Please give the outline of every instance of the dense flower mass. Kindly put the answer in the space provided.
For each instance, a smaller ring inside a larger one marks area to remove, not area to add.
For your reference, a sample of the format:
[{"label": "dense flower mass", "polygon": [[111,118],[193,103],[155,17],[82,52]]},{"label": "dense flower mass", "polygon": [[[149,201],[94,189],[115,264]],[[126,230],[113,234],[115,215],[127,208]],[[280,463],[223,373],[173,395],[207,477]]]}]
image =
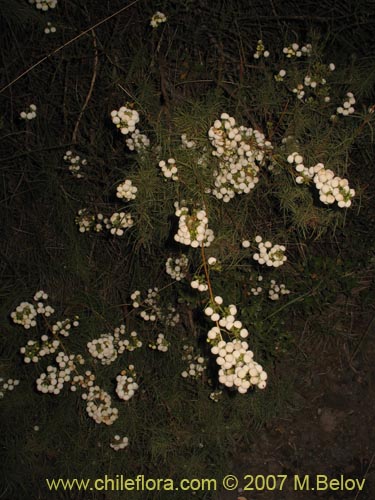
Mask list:
[{"label": "dense flower mass", "polygon": [[208,333],[209,342],[212,344],[211,353],[217,356],[216,361],[220,368],[218,374],[220,383],[229,388],[236,389],[239,393],[244,394],[254,385],[263,390],[266,386],[267,374],[262,367],[254,360],[254,356],[247,342],[237,339],[227,342],[221,339],[221,333],[220,328],[216,326],[211,329]]},{"label": "dense flower mass", "polygon": [[137,187],[132,185],[132,181],[127,179],[124,182],[117,186],[117,192],[116,196],[121,199],[131,200],[136,198],[136,194],[138,190]]},{"label": "dense flower mass", "polygon": [[107,425],[111,425],[117,420],[118,416],[118,409],[112,407],[112,401],[111,396],[97,385],[88,387],[88,392],[82,393],[82,399],[86,401],[86,410],[89,416],[98,424],[103,423]]},{"label": "dense flower mass", "polygon": [[264,134],[257,130],[243,126],[237,126],[235,119],[226,113],[222,113],[220,119],[216,120],[208,132],[209,139],[214,149],[211,154],[218,158],[218,167],[214,172],[214,189],[207,189],[207,192],[212,192],[217,198],[227,202],[237,194],[248,193],[253,189],[259,180],[258,175],[261,166],[265,164],[268,152],[272,150],[272,146],[270,142],[266,140]]},{"label": "dense flower mass", "polygon": [[287,259],[285,254],[286,248],[284,245],[274,245],[269,241],[263,242],[262,236],[257,235],[255,240],[258,245],[259,252],[253,254],[253,259],[262,265],[266,264],[267,266],[274,267],[278,267],[282,265]]},{"label": "dense flower mass", "polygon": [[133,331],[129,334],[129,337],[125,337],[126,331],[125,325],[120,325],[120,327],[115,328],[113,333],[102,334],[99,338],[93,340],[87,343],[88,350],[92,357],[100,361],[102,365],[109,365],[115,361],[119,355],[123,354],[126,351],[132,351],[142,346],[142,342],[138,339],[137,332]]},{"label": "dense flower mass", "polygon": [[111,115],[112,121],[124,136],[130,133],[134,133],[136,129],[136,125],[139,121],[139,114],[137,111],[127,107],[123,106],[118,110],[112,110]]},{"label": "dense flower mass", "polygon": [[135,380],[136,376],[136,371],[135,373],[134,365],[130,365],[127,369],[122,370],[120,374],[116,378],[117,385],[116,386],[116,393],[119,398],[125,401],[130,400],[134,395],[136,391],[139,387]]},{"label": "dense flower mass", "polygon": [[319,191],[319,197],[321,202],[327,205],[337,202],[339,208],[346,208],[351,207],[352,199],[355,195],[355,190],[350,188],[349,185],[348,180],[335,175],[333,171],[325,168],[323,163],[319,163],[312,167],[306,168],[303,162],[303,157],[298,152],[294,152],[287,157],[288,162],[295,165],[295,169],[299,175],[296,178],[297,184],[308,183],[312,180]]},{"label": "dense flower mass", "polygon": [[36,320],[37,312],[33,304],[26,302],[21,302],[14,312],[11,313],[11,317],[16,324],[21,324],[25,329],[29,329],[32,327],[36,326]]},{"label": "dense flower mass", "polygon": [[121,236],[124,234],[124,230],[133,226],[134,222],[130,213],[120,212],[121,213],[114,212],[109,219],[103,219],[107,229],[109,230],[112,235]]},{"label": "dense flower mass", "polygon": [[175,204],[175,214],[179,219],[178,230],[174,237],[175,241],[196,248],[203,245],[203,246],[208,247],[214,239],[214,234],[212,230],[208,228],[208,220],[206,212],[204,209],[193,209],[191,214],[188,207],[184,206],[180,207],[178,201]]}]

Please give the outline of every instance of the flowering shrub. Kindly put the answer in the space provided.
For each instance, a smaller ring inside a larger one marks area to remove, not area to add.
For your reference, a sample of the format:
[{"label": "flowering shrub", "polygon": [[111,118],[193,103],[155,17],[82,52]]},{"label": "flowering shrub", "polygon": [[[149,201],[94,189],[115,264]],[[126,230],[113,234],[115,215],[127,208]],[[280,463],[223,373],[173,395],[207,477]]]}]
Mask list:
[{"label": "flowering shrub", "polygon": [[[127,471],[137,471],[137,464],[170,463],[177,449],[183,450],[171,469],[183,476],[182,454],[190,470],[199,471],[225,448],[233,449],[233,443],[253,422],[273,413],[285,399],[279,388],[278,360],[295,345],[294,321],[299,311],[313,313],[326,272],[321,263],[311,270],[307,264],[320,237],[329,242],[341,236],[345,222],[354,222],[364,194],[353,167],[374,120],[373,105],[342,66],[342,59],[326,58],[316,40],[305,44],[293,37],[276,46],[278,38],[256,33],[224,42],[208,28],[193,30],[203,7],[189,2],[171,2],[168,19],[152,5],[134,6],[128,22],[102,21],[94,28],[74,24],[76,5],[68,3],[46,29],[52,34],[56,23],[63,48],[49,47],[46,67],[55,71],[50,89],[44,77],[34,81],[32,71],[20,94],[8,96],[17,111],[27,102],[38,102],[38,121],[23,123],[36,117],[35,104],[24,110],[7,131],[6,141],[17,141],[17,151],[8,153],[10,184],[3,203],[8,210],[6,240],[12,243],[16,265],[5,279],[18,285],[17,294],[3,293],[8,298],[4,315],[13,327],[7,335],[9,365],[1,368],[0,395],[6,402],[28,391],[34,409],[25,446],[36,449],[43,438],[52,457],[64,436],[82,432],[95,453],[87,459],[87,470],[99,469],[115,455]],[[55,8],[56,2],[32,2],[40,11]],[[229,14],[220,20],[228,33],[234,33]],[[73,453],[82,454],[87,442],[76,444],[71,437]],[[99,4],[92,8],[101,20],[108,14]],[[47,289],[53,299],[53,308],[43,289],[30,298],[39,285]],[[74,26],[78,43],[65,43]],[[246,46],[240,61],[234,55],[243,42]],[[4,115],[5,127],[14,113],[10,106]],[[57,424],[49,417],[63,407]],[[35,29],[45,44],[55,42]],[[36,249],[32,260],[25,256],[31,247]],[[211,38],[201,41],[207,30]]]}]

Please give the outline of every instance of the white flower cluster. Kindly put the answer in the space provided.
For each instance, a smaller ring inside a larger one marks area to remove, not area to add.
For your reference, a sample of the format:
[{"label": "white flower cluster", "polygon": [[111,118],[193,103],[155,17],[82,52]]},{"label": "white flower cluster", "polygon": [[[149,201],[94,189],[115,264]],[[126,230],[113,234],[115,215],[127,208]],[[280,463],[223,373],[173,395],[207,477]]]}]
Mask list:
[{"label": "white flower cluster", "polygon": [[139,121],[139,113],[135,110],[129,108],[125,106],[121,106],[119,110],[113,110],[111,113],[112,122],[116,125],[116,127],[120,129],[120,132],[124,135],[135,132],[136,128],[136,125]]},{"label": "white flower cluster", "polygon": [[87,343],[87,347],[92,357],[99,360],[102,365],[109,365],[115,361],[119,355],[121,355],[125,350],[132,351],[142,346],[142,342],[137,337],[137,332],[130,332],[130,339],[125,339],[121,338],[125,333],[125,325],[122,325],[115,329],[113,334],[107,333],[108,334],[103,334],[98,338]]},{"label": "white flower cluster", "polygon": [[174,257],[169,257],[166,262],[166,270],[167,274],[171,276],[171,278],[177,281],[181,281],[186,275],[188,268],[189,264],[189,260],[185,254],[181,254],[180,257],[172,258]]},{"label": "white flower cluster", "polygon": [[22,325],[25,329],[29,329],[32,327],[36,326],[36,320],[37,312],[33,304],[25,301],[19,304],[16,308],[16,310],[11,313],[11,317],[14,323]]},{"label": "white flower cluster", "polygon": [[121,339],[120,337],[126,334],[126,328],[124,324],[114,329],[114,340],[117,347],[118,354],[122,354],[126,350],[131,352],[138,348],[142,347],[142,342],[143,341],[139,340],[137,332],[135,331],[130,332],[129,338]]},{"label": "white flower cluster", "polygon": [[24,362],[28,364],[32,362],[36,363],[43,357],[56,352],[60,345],[60,340],[55,338],[51,339],[46,335],[41,335],[41,343],[37,341],[29,340],[25,346],[20,348],[20,353],[24,355]]},{"label": "white flower cluster", "polygon": [[51,316],[55,311],[51,306],[47,305],[44,304],[43,301],[48,299],[48,294],[42,290],[40,290],[35,293],[33,299],[37,304],[37,312],[38,314],[42,314],[47,317]]},{"label": "white flower cluster", "polygon": [[133,308],[138,308],[140,307],[141,297],[141,293],[139,290],[135,290],[131,295],[130,297],[132,301]]},{"label": "white flower cluster", "polygon": [[69,163],[69,170],[72,174],[74,176],[77,178],[83,178],[84,174],[80,171],[82,166],[86,166],[87,164],[87,160],[85,159],[81,159],[79,155],[74,154],[71,150],[67,150],[63,158],[65,161]]},{"label": "white flower cluster", "polygon": [[243,126],[237,127],[235,119],[226,113],[222,113],[220,119],[216,120],[208,133],[209,139],[214,149],[211,154],[219,158],[219,168],[214,171],[214,187],[211,191],[208,187],[207,192],[212,192],[216,198],[221,199],[225,202],[229,202],[236,194],[249,193],[255,186],[259,179],[258,177],[259,167],[265,163],[266,153],[272,149],[271,143],[265,140],[265,136],[260,131],[249,128]]},{"label": "white flower cluster", "polygon": [[166,22],[167,20],[167,18],[163,12],[157,11],[152,17],[150,21],[150,25],[152,28],[156,28],[161,24]]},{"label": "white flower cluster", "polygon": [[135,392],[139,387],[135,381],[136,373],[133,365],[129,365],[128,369],[123,369],[120,373],[116,378],[117,385],[116,388],[116,392],[119,398],[125,401],[129,400],[134,396]]},{"label": "white flower cluster", "polygon": [[189,345],[184,345],[183,348],[184,352],[183,353],[182,360],[188,363],[187,369],[182,372],[181,375],[184,378],[190,378],[197,379],[201,377],[206,369],[207,365],[205,358],[199,354],[195,354],[195,350],[193,346]]},{"label": "white flower cluster", "polygon": [[79,210],[77,215],[75,218],[75,222],[79,229],[79,232],[84,233],[93,230],[96,232],[100,232],[103,228],[104,218],[101,213],[95,215],[91,213],[88,209],[84,208]]},{"label": "white flower cluster", "polygon": [[222,395],[222,391],[218,389],[217,389],[210,393],[210,396],[209,396],[212,401],[216,402],[216,403],[220,401]]},{"label": "white flower cluster", "polygon": [[163,352],[167,352],[170,345],[170,342],[166,339],[164,334],[163,333],[159,333],[155,343],[151,342],[149,343],[149,347],[154,350],[157,350]]},{"label": "white flower cluster", "polygon": [[132,185],[132,181],[127,179],[121,184],[117,186],[117,192],[116,196],[121,199],[131,200],[136,198],[136,194],[138,190],[137,187]]},{"label": "white flower cluster", "polygon": [[196,143],[194,140],[190,140],[187,138],[187,134],[182,134],[181,137],[182,148],[185,149],[193,149],[196,147]]},{"label": "white flower cluster", "polygon": [[[144,309],[140,312],[140,316],[146,321],[156,322],[161,316],[162,312],[158,304],[158,287],[147,289],[147,296],[142,302]],[[140,291],[135,291],[131,296],[133,303],[133,308],[139,307]]]},{"label": "white flower cluster", "polygon": [[178,174],[177,176],[178,170],[176,165],[176,161],[174,158],[170,158],[166,161],[162,160],[159,162],[159,166],[164,176],[164,177],[172,179],[173,181],[177,181],[178,179]]},{"label": "white flower cluster", "polygon": [[49,365],[44,373],[36,380],[37,390],[43,393],[48,393],[58,395],[63,388],[65,382],[69,382],[71,379],[71,374],[76,368],[75,359],[75,355],[71,354],[70,357],[63,352],[59,352],[56,358],[56,362],[58,366]]},{"label": "white flower cluster", "polygon": [[142,309],[139,314],[144,321],[149,321],[154,322],[159,321],[168,327],[169,326],[173,327],[177,325],[179,321],[179,313],[176,313],[176,309],[172,305],[168,305],[164,311],[159,304],[159,289],[155,287],[147,290],[147,296],[143,301],[141,298],[141,292],[138,290],[134,291],[131,295],[132,304],[135,309],[140,307],[142,304]]},{"label": "white flower cluster", "polygon": [[110,444],[110,447],[116,451],[117,451],[121,450],[127,447],[129,443],[128,437],[122,437],[122,439],[119,435],[115,435],[113,440]]},{"label": "white flower cluster", "polygon": [[269,241],[263,242],[262,237],[258,235],[255,240],[258,245],[259,253],[254,253],[253,258],[255,260],[260,264],[263,265],[265,264],[270,267],[280,267],[287,259],[286,254],[285,256],[286,247],[282,245],[274,245]]},{"label": "white flower cluster", "polygon": [[119,212],[120,213],[114,212],[109,219],[103,219],[107,229],[109,230],[112,235],[121,236],[124,234],[124,230],[133,226],[134,222],[132,218],[131,213]]},{"label": "white flower cluster", "polygon": [[296,94],[296,97],[300,100],[302,100],[303,99],[305,95],[304,86],[302,83],[300,83],[294,88],[293,88],[292,92]]},{"label": "white flower cluster", "polygon": [[340,114],[344,116],[347,116],[354,113],[355,112],[354,105],[356,102],[356,100],[352,92],[348,92],[346,95],[346,99],[343,103],[342,106],[337,107],[337,114]]},{"label": "white flower cluster", "polygon": [[16,379],[9,378],[6,382],[3,378],[0,378],[0,399],[2,399],[3,398],[6,391],[13,391],[15,387],[19,385],[20,380]]},{"label": "white flower cluster", "polygon": [[64,319],[66,320],[61,321],[57,321],[52,327],[52,333],[55,335],[60,335],[64,337],[68,337],[70,333],[72,327],[78,327],[79,325],[78,316],[75,316],[73,321],[69,318]]},{"label": "white flower cluster", "polygon": [[112,121],[120,130],[123,135],[127,135],[126,144],[130,151],[134,151],[140,154],[144,153],[150,144],[149,138],[144,134],[142,134],[136,126],[140,119],[139,114],[136,110],[130,108],[130,107],[123,106],[118,110],[112,110],[111,115]]},{"label": "white flower cluster", "polygon": [[[320,85],[326,85],[327,82],[325,78],[319,77],[313,77],[310,75],[305,75],[303,83],[299,83],[295,88],[293,88],[292,92],[295,93],[297,98],[301,100],[305,97],[306,91],[309,88],[314,90]],[[324,98],[325,103],[330,101],[330,97],[326,95]]]},{"label": "white flower cluster", "polygon": [[44,33],[46,34],[55,33],[56,31],[56,27],[52,25],[52,23],[51,22],[47,22],[47,26],[44,29]]},{"label": "white flower cluster", "polygon": [[38,10],[47,11],[50,9],[54,9],[55,8],[57,4],[57,0],[29,0],[29,3],[33,5],[35,4],[35,6]]},{"label": "white flower cluster", "polygon": [[312,49],[312,45],[308,43],[304,46],[300,47],[298,43],[294,43],[289,46],[283,48],[283,52],[286,56],[287,58],[307,56],[311,55]]},{"label": "white flower cluster", "polygon": [[208,220],[206,212],[204,209],[193,209],[191,214],[189,214],[189,210],[186,206],[179,207],[178,202],[175,202],[175,214],[179,219],[178,231],[173,238],[178,242],[196,248],[201,246],[208,247],[214,239],[214,234],[212,230],[208,228]]},{"label": "white flower cluster", "polygon": [[110,334],[103,334],[98,338],[93,340],[87,343],[87,347],[90,354],[93,358],[99,359],[102,365],[108,365],[115,361],[118,355],[116,347],[114,343],[114,336]]},{"label": "white flower cluster", "polygon": [[352,203],[352,199],[355,195],[355,190],[350,188],[347,179],[343,179],[335,175],[333,171],[329,169],[325,169],[323,164],[319,163],[314,168],[315,174],[313,180],[319,192],[320,201],[325,204],[332,204],[336,201],[340,208],[346,208],[350,207]]},{"label": "white flower cluster", "polygon": [[144,134],[140,133],[139,129],[136,129],[131,135],[131,136],[126,139],[126,144],[129,150],[134,151],[141,153],[145,151],[149,146],[150,145],[150,141],[148,137]]},{"label": "white flower cluster", "polygon": [[279,300],[280,296],[289,294],[290,292],[291,291],[286,288],[285,284],[277,284],[275,280],[271,280],[270,284],[270,288],[268,294],[270,299],[274,301],[275,301]]},{"label": "white flower cluster", "polygon": [[247,342],[236,339],[228,342],[221,340],[220,328],[215,326],[208,333],[209,342],[214,345],[211,349],[212,354],[217,356],[216,361],[220,368],[218,374],[220,383],[227,387],[236,389],[239,393],[244,394],[254,385],[263,390],[266,386],[267,374],[263,369],[253,358],[253,352],[250,350]]},{"label": "white flower cluster", "polygon": [[38,314],[44,315],[45,317],[49,317],[54,313],[54,309],[50,306],[45,304],[43,301],[48,299],[48,294],[41,290],[36,292],[33,298],[34,304],[24,301],[19,304],[16,308],[10,315],[14,323],[23,325],[22,326],[26,329],[36,326],[36,318]]},{"label": "white flower cluster", "polygon": [[274,77],[276,81],[280,82],[284,80],[284,78],[286,75],[286,71],[285,69],[281,69]]},{"label": "white flower cluster", "polygon": [[259,59],[262,55],[264,58],[268,58],[270,54],[268,50],[265,50],[265,47],[262,40],[258,40],[256,51],[253,55],[253,56],[255,59]]},{"label": "white flower cluster", "polygon": [[[262,293],[263,289],[261,286],[255,286],[250,289],[252,295],[257,296],[261,293]],[[264,276],[260,275],[257,278],[258,283],[263,281],[263,277]]]},{"label": "white flower cluster", "polygon": [[[212,321],[217,323],[221,327],[240,339],[244,339],[248,337],[249,333],[247,329],[243,327],[242,322],[236,319],[237,308],[233,303],[227,307],[223,307],[223,298],[220,296],[216,296],[213,301],[206,307],[204,311],[207,316],[209,316]],[[210,335],[208,339],[211,339]]]},{"label": "white flower cluster", "polygon": [[37,115],[36,112],[37,108],[35,104],[31,104],[28,109],[25,110],[20,113],[20,118],[26,120],[30,120],[35,119]]},{"label": "white flower cluster", "polygon": [[118,416],[118,411],[116,408],[112,408],[112,400],[110,395],[105,391],[96,385],[94,386],[90,386],[88,392],[82,394],[82,399],[86,401],[86,410],[89,416],[98,424],[103,423],[107,425],[111,425],[117,420]]},{"label": "white flower cluster", "polygon": [[75,375],[73,378],[71,382],[71,388],[70,388],[72,392],[76,392],[78,386],[81,388],[86,389],[92,387],[93,387],[94,383],[96,379],[95,375],[89,370],[87,370],[84,375]]},{"label": "white flower cluster", "polygon": [[208,290],[208,285],[206,281],[206,279],[204,275],[194,275],[193,279],[190,284],[193,289],[197,289],[200,292],[204,292]]},{"label": "white flower cluster", "polygon": [[296,181],[298,184],[307,183],[312,179],[319,192],[320,201],[325,204],[332,204],[337,201],[339,208],[347,208],[351,206],[352,199],[355,195],[355,190],[350,188],[349,185],[348,180],[335,175],[333,171],[325,168],[323,163],[319,163],[312,167],[307,168],[303,163],[303,158],[298,152],[294,152],[288,156],[287,161],[291,164],[295,164],[296,171],[301,175],[296,176]]}]

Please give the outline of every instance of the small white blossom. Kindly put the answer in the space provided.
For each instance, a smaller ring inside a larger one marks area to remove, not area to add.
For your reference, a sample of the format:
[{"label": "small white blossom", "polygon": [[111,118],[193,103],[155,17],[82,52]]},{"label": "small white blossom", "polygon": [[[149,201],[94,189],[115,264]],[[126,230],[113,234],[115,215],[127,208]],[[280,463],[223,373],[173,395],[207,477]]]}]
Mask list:
[{"label": "small white blossom", "polygon": [[30,104],[28,108],[20,113],[20,118],[25,120],[28,121],[29,121],[36,118],[37,114],[36,112],[37,110],[37,106],[34,104]]},{"label": "small white blossom", "polygon": [[150,21],[150,23],[151,27],[156,28],[161,24],[166,22],[167,20],[167,18],[163,12],[157,11],[152,17]]}]

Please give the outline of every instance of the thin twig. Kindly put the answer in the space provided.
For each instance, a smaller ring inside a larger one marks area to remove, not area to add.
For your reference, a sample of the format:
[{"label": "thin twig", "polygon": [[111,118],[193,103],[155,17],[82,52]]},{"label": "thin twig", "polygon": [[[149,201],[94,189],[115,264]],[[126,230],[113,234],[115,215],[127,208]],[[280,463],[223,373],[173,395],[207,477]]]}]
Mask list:
[{"label": "thin twig", "polygon": [[4,92],[4,91],[33,70],[34,69],[48,59],[76,41],[86,34],[91,31],[115,17],[132,6],[139,2],[141,0],[134,0],[134,1],[102,20],[92,26],[91,26],[51,52],[38,61],[5,86],[1,90],[0,88],[0,93]]},{"label": "thin twig", "polygon": [[368,326],[362,335],[357,345],[350,358],[349,362],[352,363],[353,360],[357,354],[363,342],[370,330],[375,320],[375,316],[373,316]]},{"label": "thin twig", "polygon": [[[363,477],[363,479],[365,479],[371,467],[375,457],[375,451],[373,454]],[[354,499],[354,500],[358,500],[357,499],[361,490],[358,490]]]},{"label": "thin twig", "polygon": [[94,49],[94,53],[95,53],[94,57],[93,72],[89,90],[82,108],[79,115],[76,123],[74,129],[72,136],[72,143],[75,144],[77,136],[79,125],[84,112],[91,98],[95,83],[97,75],[97,68],[99,59],[98,54],[97,41],[94,29],[91,29],[92,33]]}]

